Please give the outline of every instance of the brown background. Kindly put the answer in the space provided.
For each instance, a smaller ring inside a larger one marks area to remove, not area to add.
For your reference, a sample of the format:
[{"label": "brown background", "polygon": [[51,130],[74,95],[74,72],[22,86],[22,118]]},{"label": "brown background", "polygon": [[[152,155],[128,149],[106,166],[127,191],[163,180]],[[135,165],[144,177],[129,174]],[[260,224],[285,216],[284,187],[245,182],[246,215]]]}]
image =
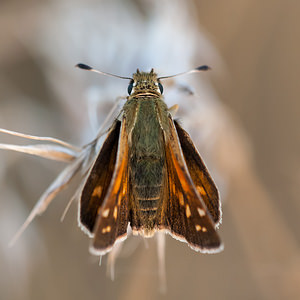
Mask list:
[{"label": "brown background", "polygon": [[[168,293],[163,295],[158,292],[157,257],[154,240],[149,240],[149,247],[145,248],[142,241],[133,238],[117,261],[115,282],[106,277],[106,258],[100,268],[97,259],[88,253],[88,239],[77,226],[76,205],[73,205],[63,224],[58,221],[76,183],[53,203],[43,217],[34,221],[15,247],[8,249],[7,244],[40,195],[61,169],[61,165],[15,153],[0,152],[1,219],[0,224],[0,299],[246,299],[300,299],[299,210],[300,161],[299,116],[299,55],[300,51],[299,32],[299,2],[291,0],[195,1],[168,1],[170,14],[164,15],[175,23],[183,16],[172,14],[172,7],[179,4],[195,23],[186,23],[183,31],[187,36],[192,28],[207,36],[223,61],[212,58],[208,63],[215,65],[213,74],[209,75],[216,95],[221,99],[217,107],[222,107],[230,122],[216,135],[218,148],[211,157],[211,164],[220,178],[224,213],[220,234],[225,244],[225,251],[217,255],[203,255],[196,253],[177,241],[167,238],[166,259]],[[97,58],[79,51],[63,56],[62,48],[73,41],[72,29],[76,24],[68,23],[70,7],[82,5],[78,2],[61,1],[62,7],[54,1],[41,4],[37,1],[2,1],[0,5],[0,127],[40,135],[57,137],[80,144],[89,140],[87,114],[82,99],[89,82],[98,80],[86,74],[73,76],[72,65],[89,57],[89,62],[101,65],[106,60],[99,54]],[[109,10],[104,1],[85,1],[82,7],[109,11],[103,26],[94,28],[95,33],[107,34],[111,51],[122,52],[122,62],[131,66],[126,69],[120,62],[105,66],[102,70],[124,74],[140,65],[127,60],[130,49],[119,47],[117,34],[110,31],[110,23],[119,21],[112,17],[114,12],[125,15],[125,20],[138,19],[143,24],[157,21],[151,12],[154,1],[124,1],[121,9],[117,0],[114,9]],[[69,28],[69,34],[56,41],[55,36],[63,35],[55,21],[64,17]],[[129,44],[136,33],[124,26],[124,34]],[[51,55],[62,59],[54,70]],[[1,134],[0,142],[17,142]],[[174,72],[182,70],[178,63],[174,61]],[[142,51],[143,44],[136,43],[135,50]],[[102,44],[95,52],[102,48],[108,49],[108,44]],[[85,11],[76,17],[79,23]],[[93,32],[85,31],[87,40]],[[157,53],[163,50],[157,45],[155,49]],[[146,61],[136,57],[137,62]],[[46,51],[35,51],[44,47]],[[190,58],[178,57],[182,61]]]}]

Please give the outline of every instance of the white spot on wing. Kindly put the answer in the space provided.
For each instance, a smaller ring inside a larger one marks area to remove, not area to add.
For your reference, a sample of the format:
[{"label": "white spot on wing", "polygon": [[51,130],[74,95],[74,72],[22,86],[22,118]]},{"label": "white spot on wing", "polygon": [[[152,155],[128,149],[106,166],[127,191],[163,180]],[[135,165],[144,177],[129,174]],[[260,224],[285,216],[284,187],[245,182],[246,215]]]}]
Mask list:
[{"label": "white spot on wing", "polygon": [[205,210],[200,208],[199,206],[197,209],[197,210],[201,218],[202,217],[206,215],[206,214]]},{"label": "white spot on wing", "polygon": [[102,216],[106,218],[107,217],[108,217],[110,209],[108,208],[106,209],[102,212]]}]

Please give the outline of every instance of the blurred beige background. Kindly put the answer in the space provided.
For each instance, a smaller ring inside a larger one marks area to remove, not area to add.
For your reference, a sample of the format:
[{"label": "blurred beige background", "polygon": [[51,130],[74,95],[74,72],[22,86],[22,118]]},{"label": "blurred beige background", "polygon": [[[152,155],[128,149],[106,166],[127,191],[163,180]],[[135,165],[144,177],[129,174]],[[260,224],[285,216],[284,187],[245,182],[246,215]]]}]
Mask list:
[{"label": "blurred beige background", "polygon": [[[179,115],[185,128],[189,130],[214,177],[220,189],[223,202],[223,223],[220,228],[220,234],[225,245],[225,251],[216,255],[204,255],[194,252],[184,244],[167,237],[166,250],[166,263],[168,292],[164,295],[159,293],[158,265],[155,239],[148,240],[148,247],[138,238],[128,239],[116,264],[116,277],[113,283],[106,275],[107,258],[103,258],[101,268],[97,258],[88,253],[89,238],[77,227],[77,206],[73,204],[63,223],[58,220],[79,181],[74,182],[69,189],[57,197],[43,216],[35,220],[13,248],[7,248],[7,243],[22,223],[41,194],[65,165],[16,153],[0,151],[0,299],[300,299],[299,213],[300,209],[298,192],[300,183],[299,94],[299,15],[300,3],[290,0],[166,1],[135,0],[119,1],[43,1],[1,1],[0,5],[0,127],[32,134],[57,137],[80,146],[89,141],[95,133],[95,117],[101,123],[116,97],[126,93],[127,83],[77,70],[72,67],[79,62],[84,62],[108,72],[128,76],[138,67],[145,70],[153,67],[163,75],[177,73],[201,64],[210,64],[212,72],[179,79],[180,83],[191,85],[199,97],[188,97],[179,89],[175,97],[171,88],[165,92],[167,101],[181,104]],[[0,143],[22,143],[22,140],[1,134]]]}]

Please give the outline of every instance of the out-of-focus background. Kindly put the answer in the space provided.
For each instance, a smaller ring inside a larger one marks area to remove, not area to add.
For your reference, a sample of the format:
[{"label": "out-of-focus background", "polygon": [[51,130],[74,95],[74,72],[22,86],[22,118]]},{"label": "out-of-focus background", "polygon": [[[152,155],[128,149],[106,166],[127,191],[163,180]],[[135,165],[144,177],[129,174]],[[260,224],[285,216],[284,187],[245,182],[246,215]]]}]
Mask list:
[{"label": "out-of-focus background", "polygon": [[[59,219],[68,201],[79,182],[75,182],[55,199],[43,216],[34,220],[12,249],[7,247],[10,239],[28,215],[35,202],[63,167],[63,163],[57,163],[17,153],[0,151],[0,299],[276,299],[300,299],[300,226],[299,221],[300,149],[299,128],[300,106],[298,102],[300,70],[299,15],[300,3],[296,1],[270,0],[219,1],[181,0],[71,1],[1,0],[0,8],[0,127],[37,135],[57,137],[80,146],[91,140],[117,97],[126,94],[127,82],[74,69],[76,63],[83,62],[112,73],[129,76],[138,68],[149,71],[152,66],[162,76],[187,70],[201,64],[209,64],[213,71],[183,77],[165,83],[165,96],[168,104],[180,103],[178,114],[184,127],[190,132],[219,187],[223,204],[223,222],[219,231],[226,248],[223,253],[212,255],[205,255],[194,252],[184,244],[167,237],[166,250],[167,294],[159,293],[158,263],[155,238],[144,243],[142,239],[132,237],[127,240],[116,263],[114,282],[106,276],[107,257],[102,259],[102,267],[98,266],[98,258],[88,253],[89,238],[77,227],[77,207],[74,203],[62,224]],[[22,139],[0,135],[0,143],[23,143]],[[194,95],[189,95],[186,88],[194,90]]]}]

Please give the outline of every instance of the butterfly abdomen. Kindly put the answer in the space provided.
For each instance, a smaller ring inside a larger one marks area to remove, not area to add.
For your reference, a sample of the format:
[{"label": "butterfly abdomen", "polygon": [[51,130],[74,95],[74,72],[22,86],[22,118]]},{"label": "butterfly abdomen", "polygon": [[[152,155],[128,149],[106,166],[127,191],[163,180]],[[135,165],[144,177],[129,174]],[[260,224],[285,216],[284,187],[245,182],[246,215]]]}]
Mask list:
[{"label": "butterfly abdomen", "polygon": [[164,165],[160,159],[156,159],[147,157],[145,157],[135,164],[135,165],[132,169],[132,191],[133,199],[137,211],[137,215],[140,221],[140,227],[147,231],[150,231],[154,229],[156,224],[157,215],[161,202],[161,197],[163,174]]},{"label": "butterfly abdomen", "polygon": [[152,158],[145,157],[145,158],[136,164],[134,169],[134,181],[133,188],[135,199],[139,206],[140,211],[146,213],[151,214],[155,213],[158,207],[160,196],[161,198],[162,178],[162,163],[160,160],[156,160]]}]

